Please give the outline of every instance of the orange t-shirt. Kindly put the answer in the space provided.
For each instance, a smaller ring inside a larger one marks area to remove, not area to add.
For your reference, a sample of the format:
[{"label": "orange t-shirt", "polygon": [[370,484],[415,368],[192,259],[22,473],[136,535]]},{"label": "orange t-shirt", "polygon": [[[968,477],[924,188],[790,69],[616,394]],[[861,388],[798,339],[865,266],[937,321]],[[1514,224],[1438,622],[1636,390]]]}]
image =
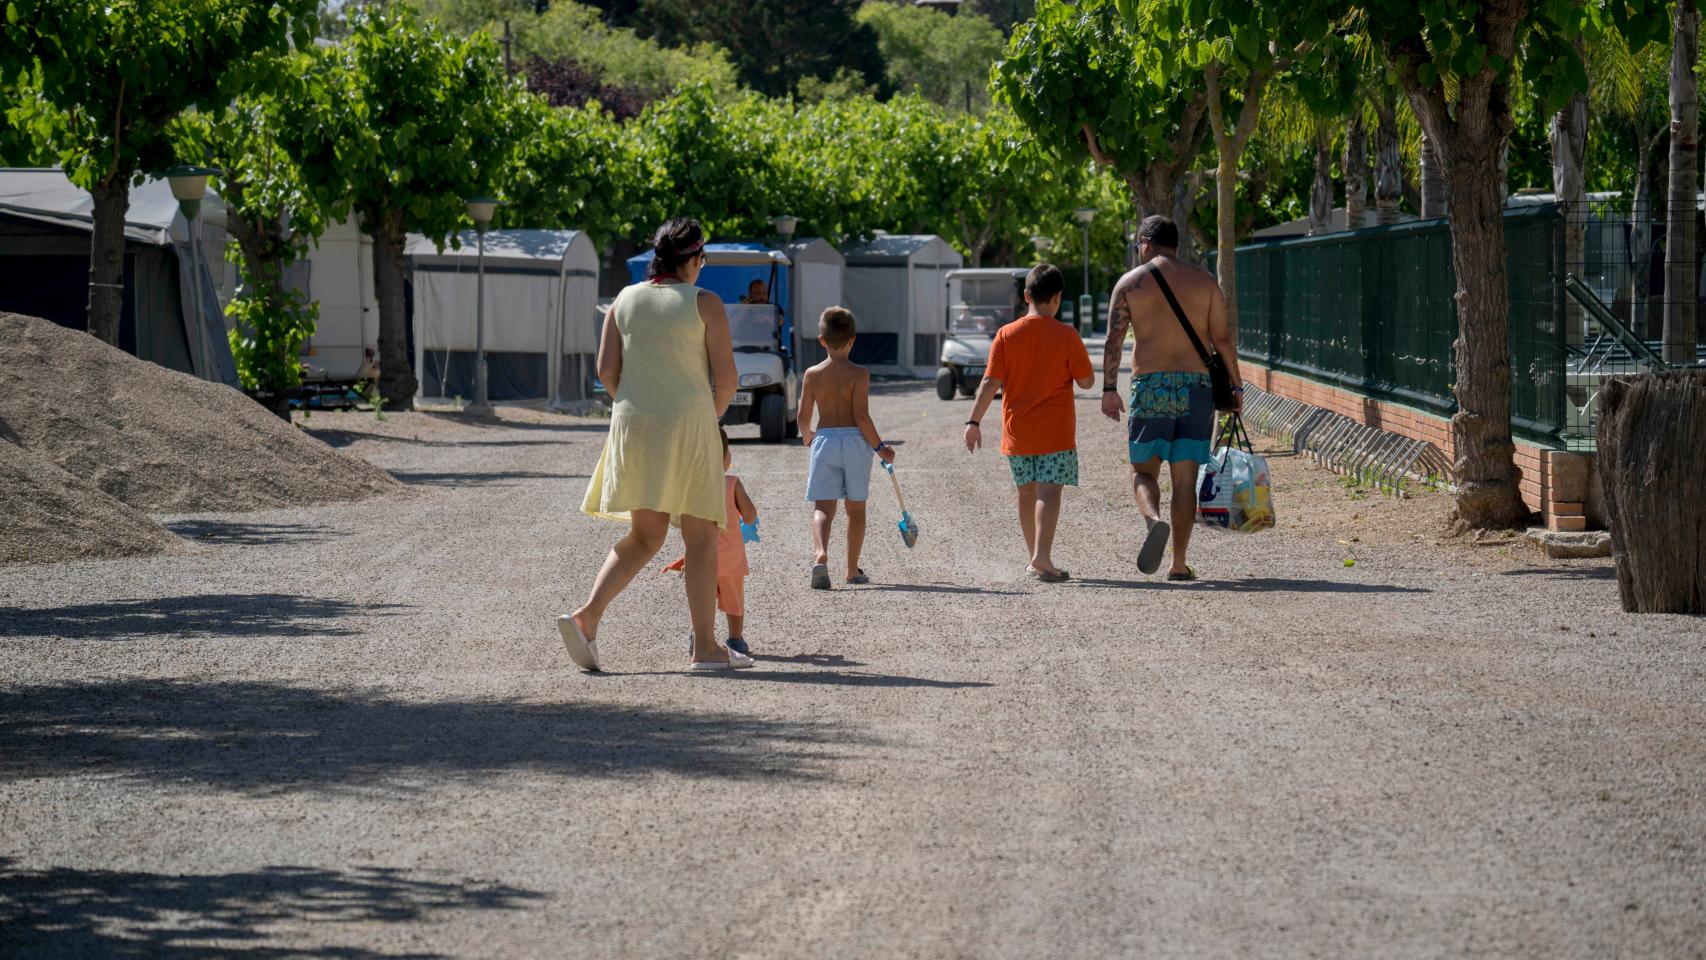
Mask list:
[{"label": "orange t-shirt", "polygon": [[1073,390],[1075,381],[1092,375],[1093,370],[1086,348],[1075,328],[1055,319],[1031,314],[1000,329],[992,343],[986,376],[1002,382],[1002,453],[1008,455],[1041,455],[1076,448],[1076,422]]}]

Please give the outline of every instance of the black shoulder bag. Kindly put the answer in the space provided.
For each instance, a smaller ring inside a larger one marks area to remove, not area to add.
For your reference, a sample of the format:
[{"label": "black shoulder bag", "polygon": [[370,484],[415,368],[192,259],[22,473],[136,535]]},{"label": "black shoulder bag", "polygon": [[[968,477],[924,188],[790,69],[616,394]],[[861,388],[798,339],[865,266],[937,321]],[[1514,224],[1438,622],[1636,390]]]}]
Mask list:
[{"label": "black shoulder bag", "polygon": [[1149,272],[1155,279],[1209,373],[1214,404],[1218,411],[1229,412],[1237,409],[1237,400],[1234,393],[1229,372],[1222,357],[1217,353],[1211,353],[1205,346],[1192,326],[1159,268],[1151,265]]}]

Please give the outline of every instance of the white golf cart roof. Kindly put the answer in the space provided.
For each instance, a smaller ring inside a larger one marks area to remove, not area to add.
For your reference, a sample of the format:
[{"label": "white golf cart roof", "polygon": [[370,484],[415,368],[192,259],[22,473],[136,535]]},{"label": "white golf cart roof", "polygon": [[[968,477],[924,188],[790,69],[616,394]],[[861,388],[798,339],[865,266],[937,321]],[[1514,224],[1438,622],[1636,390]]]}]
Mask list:
[{"label": "white golf cart roof", "polygon": [[708,247],[705,251],[708,266],[768,265],[773,263],[783,267],[790,265],[790,259],[780,251],[770,250],[736,249],[716,249]]},{"label": "white golf cart roof", "polygon": [[1013,267],[991,267],[989,268],[966,268],[951,270],[945,274],[945,279],[951,280],[956,279],[984,277],[1002,277],[1023,278],[1028,276],[1031,268]]}]

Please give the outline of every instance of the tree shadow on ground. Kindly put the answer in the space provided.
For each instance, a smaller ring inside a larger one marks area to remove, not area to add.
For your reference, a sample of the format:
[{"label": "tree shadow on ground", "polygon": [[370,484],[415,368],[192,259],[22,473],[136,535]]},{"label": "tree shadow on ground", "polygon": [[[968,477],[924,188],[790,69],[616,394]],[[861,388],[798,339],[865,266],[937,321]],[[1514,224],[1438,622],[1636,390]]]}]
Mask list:
[{"label": "tree shadow on ground", "polygon": [[310,427],[306,430],[310,435],[335,448],[343,448],[360,441],[375,441],[432,448],[487,447],[491,448],[553,446],[561,445],[561,441],[544,439],[506,440],[430,440],[380,433],[371,433],[346,429],[317,429]]},{"label": "tree shadow on ground", "polygon": [[751,656],[759,662],[792,663],[828,668],[852,668],[866,666],[864,662],[852,661],[839,654],[810,653],[787,656],[768,655],[755,653]]},{"label": "tree shadow on ground", "polygon": [[409,485],[456,487],[476,485],[513,486],[513,481],[575,479],[588,479],[589,475],[517,470],[446,472],[403,470],[390,470],[391,474],[400,481]]},{"label": "tree shadow on ground", "polygon": [[301,524],[194,519],[168,521],[162,525],[180,536],[208,544],[240,546],[251,545],[277,545],[289,543],[317,543],[340,537],[347,534]]},{"label": "tree shadow on ground", "polygon": [[1502,571],[1501,576],[1545,576],[1561,580],[1589,580],[1615,582],[1617,578],[1616,566],[1611,565],[1603,566],[1571,566],[1552,568],[1530,568]]},{"label": "tree shadow on ground", "polygon": [[407,608],[403,605],[358,602],[284,594],[216,594],[210,595],[102,602],[31,609],[0,606],[0,637],[28,637],[74,639],[127,639],[155,635],[187,635],[217,637],[295,636],[302,634],[346,636],[361,632],[353,627],[337,625],[339,620],[366,615],[392,616]]},{"label": "tree shadow on ground", "polygon": [[491,699],[414,701],[379,690],[324,690],[269,682],[123,680],[22,686],[0,691],[0,782],[45,776],[94,775],[269,795],[304,791],[403,794],[446,780],[485,781],[494,773],[517,770],[564,776],[620,778],[658,774],[736,780],[767,778],[824,779],[836,746],[858,743],[863,734],[843,726],[729,714],[585,703],[523,703]]},{"label": "tree shadow on ground", "polygon": [[590,423],[565,421],[561,423],[509,420],[493,417],[474,416],[466,413],[419,411],[420,416],[477,429],[499,429],[561,433],[603,433],[609,431],[608,419]]},{"label": "tree shadow on ground", "polygon": [[1022,592],[987,588],[936,583],[926,584],[872,583],[873,584],[851,586],[844,588],[850,591],[867,591],[921,593],[988,595],[993,596],[1019,596]]},{"label": "tree shadow on ground", "polygon": [[[0,858],[0,955],[48,959],[60,957],[141,958],[167,957],[194,960],[232,957],[274,960],[379,960],[383,958],[438,958],[438,953],[393,953],[348,946],[289,946],[286,937],[264,932],[272,924],[313,925],[318,938],[338,940],[337,924],[419,924],[442,911],[519,910],[546,899],[544,894],[493,882],[434,877],[374,866],[342,870],[292,866],[271,866],[245,872],[188,875],[59,867],[27,871],[8,858]],[[371,939],[371,929],[359,933]]]},{"label": "tree shadow on ground", "polygon": [[1427,588],[1382,584],[1371,584],[1312,579],[1266,578],[1245,578],[1226,580],[1201,580],[1186,582],[1171,582],[1160,579],[1132,581],[1083,578],[1070,581],[1065,585],[1092,588],[1187,591],[1191,592],[1256,593],[1278,592],[1372,594],[1422,594],[1434,592]]}]

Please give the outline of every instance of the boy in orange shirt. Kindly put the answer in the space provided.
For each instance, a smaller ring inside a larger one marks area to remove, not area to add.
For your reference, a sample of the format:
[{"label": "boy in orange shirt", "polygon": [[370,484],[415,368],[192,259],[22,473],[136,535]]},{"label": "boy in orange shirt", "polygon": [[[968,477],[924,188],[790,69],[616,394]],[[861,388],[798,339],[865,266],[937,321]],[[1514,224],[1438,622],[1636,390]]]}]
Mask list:
[{"label": "boy in orange shirt", "polygon": [[1020,523],[1030,558],[1027,572],[1032,578],[1049,584],[1069,580],[1069,574],[1054,565],[1050,556],[1059,516],[1062,486],[1079,483],[1073,384],[1088,390],[1094,383],[1094,372],[1086,349],[1077,331],[1055,319],[1063,298],[1064,282],[1061,272],[1050,264],[1040,264],[1027,276],[1025,298],[1033,313],[1001,328],[993,341],[985,374],[964,434],[967,450],[975,452],[982,444],[980,420],[999,391],[1003,396],[1001,452],[1006,455],[1017,490]]}]

